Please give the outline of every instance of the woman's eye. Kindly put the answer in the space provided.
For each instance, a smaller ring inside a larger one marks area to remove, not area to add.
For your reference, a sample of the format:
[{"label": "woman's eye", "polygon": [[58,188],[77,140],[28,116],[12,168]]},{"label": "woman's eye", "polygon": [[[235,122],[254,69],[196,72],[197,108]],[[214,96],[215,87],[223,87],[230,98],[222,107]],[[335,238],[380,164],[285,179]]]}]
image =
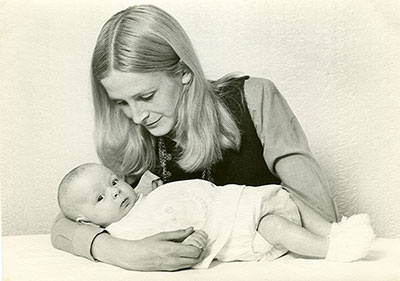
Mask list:
[{"label": "woman's eye", "polygon": [[99,195],[97,198],[97,202],[99,202],[103,200],[104,199],[104,195]]},{"label": "woman's eye", "polygon": [[153,97],[155,93],[156,92],[151,92],[151,93],[144,95],[140,96],[140,99],[146,101],[151,100]]},{"label": "woman's eye", "polygon": [[122,106],[127,105],[127,102],[122,100],[118,100],[117,102],[116,100],[116,104],[119,106]]},{"label": "woman's eye", "polygon": [[118,179],[114,179],[112,182],[112,186],[116,186],[118,183]]}]

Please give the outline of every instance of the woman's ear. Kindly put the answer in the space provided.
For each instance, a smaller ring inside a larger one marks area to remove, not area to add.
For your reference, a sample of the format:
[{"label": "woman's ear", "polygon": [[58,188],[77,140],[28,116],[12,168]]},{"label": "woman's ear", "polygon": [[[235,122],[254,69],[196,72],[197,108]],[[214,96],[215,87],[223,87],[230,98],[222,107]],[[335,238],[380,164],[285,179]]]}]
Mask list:
[{"label": "woman's ear", "polygon": [[192,79],[192,75],[191,71],[187,70],[184,70],[182,73],[182,84],[185,85],[186,85],[190,83]]}]

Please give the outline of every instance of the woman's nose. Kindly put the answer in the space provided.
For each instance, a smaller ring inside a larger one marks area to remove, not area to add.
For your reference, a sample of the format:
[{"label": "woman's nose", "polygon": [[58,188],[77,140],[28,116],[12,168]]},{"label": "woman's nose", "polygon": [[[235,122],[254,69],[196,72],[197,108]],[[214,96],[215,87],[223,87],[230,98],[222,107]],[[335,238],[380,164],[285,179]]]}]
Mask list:
[{"label": "woman's nose", "polygon": [[143,109],[142,105],[136,103],[132,103],[130,106],[131,113],[132,119],[135,124],[143,124],[145,119],[147,118],[149,114],[147,110]]}]

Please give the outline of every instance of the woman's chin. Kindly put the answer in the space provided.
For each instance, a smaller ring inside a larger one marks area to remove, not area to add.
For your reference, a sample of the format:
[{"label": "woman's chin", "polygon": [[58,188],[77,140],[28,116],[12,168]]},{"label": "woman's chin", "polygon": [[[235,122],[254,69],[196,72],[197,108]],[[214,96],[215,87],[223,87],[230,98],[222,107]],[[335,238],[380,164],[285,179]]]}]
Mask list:
[{"label": "woman's chin", "polygon": [[167,135],[172,131],[172,127],[166,126],[156,126],[158,127],[150,128],[146,128],[150,134],[156,137],[159,137]]}]

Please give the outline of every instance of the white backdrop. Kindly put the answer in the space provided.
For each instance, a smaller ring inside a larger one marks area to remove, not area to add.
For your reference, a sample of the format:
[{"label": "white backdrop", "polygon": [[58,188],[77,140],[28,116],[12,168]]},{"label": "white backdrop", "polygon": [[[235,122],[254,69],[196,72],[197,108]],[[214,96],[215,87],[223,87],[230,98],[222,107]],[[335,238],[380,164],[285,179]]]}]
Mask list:
[{"label": "white backdrop", "polygon": [[[341,215],[350,215],[357,212],[368,212],[380,237],[400,237],[400,67],[400,2],[395,0],[323,1],[312,0],[186,1],[151,1],[165,9],[179,20],[191,37],[208,77],[214,79],[229,72],[236,71],[273,80],[292,106],[308,136],[311,147],[326,173]],[[47,233],[58,210],[56,199],[56,187],[62,176],[71,168],[83,162],[97,161],[92,138],[93,116],[89,85],[89,66],[91,53],[98,33],[104,23],[112,14],[131,5],[145,3],[137,1],[84,1],[80,0],[46,1],[15,1],[0,1],[0,171],[3,235]]]}]

